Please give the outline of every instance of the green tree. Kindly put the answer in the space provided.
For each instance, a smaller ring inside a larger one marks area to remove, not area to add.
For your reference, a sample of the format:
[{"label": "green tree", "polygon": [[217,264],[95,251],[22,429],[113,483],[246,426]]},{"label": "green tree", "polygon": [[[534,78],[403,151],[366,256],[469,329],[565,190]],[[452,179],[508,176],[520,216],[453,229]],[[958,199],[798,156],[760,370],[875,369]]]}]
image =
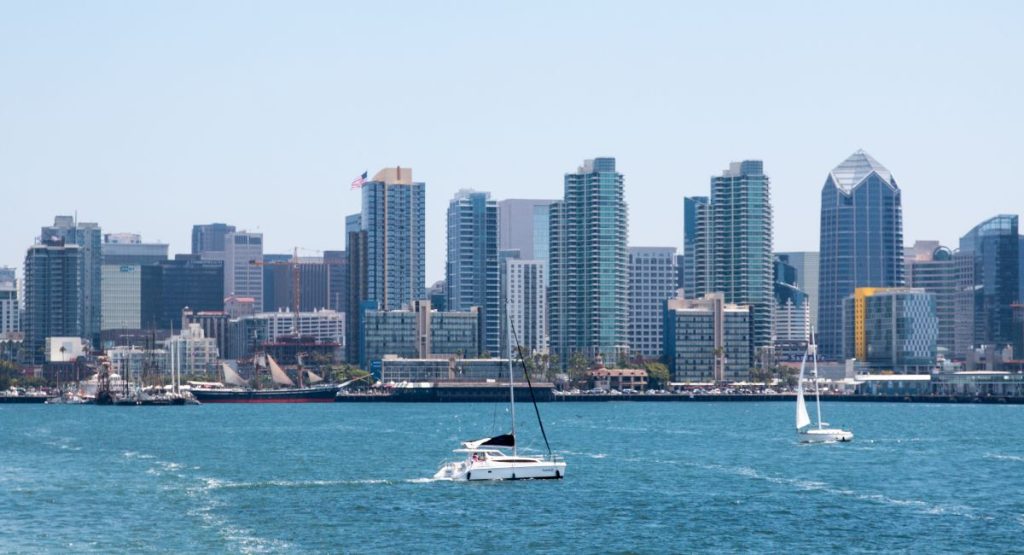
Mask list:
[{"label": "green tree", "polygon": [[670,372],[665,364],[660,362],[645,362],[644,367],[648,375],[648,387],[652,389],[666,389],[669,385],[671,381]]},{"label": "green tree", "polygon": [[571,381],[582,381],[586,379],[586,373],[589,368],[590,361],[581,353],[575,352],[570,356],[569,365],[569,376]]}]

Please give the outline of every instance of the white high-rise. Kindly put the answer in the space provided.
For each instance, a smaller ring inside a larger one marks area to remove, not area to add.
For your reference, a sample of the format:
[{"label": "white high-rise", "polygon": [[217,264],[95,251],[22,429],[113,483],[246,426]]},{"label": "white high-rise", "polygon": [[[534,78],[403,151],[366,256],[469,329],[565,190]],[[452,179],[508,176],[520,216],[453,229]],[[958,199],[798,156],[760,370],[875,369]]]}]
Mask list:
[{"label": "white high-rise", "polygon": [[629,337],[631,354],[657,360],[662,358],[664,341],[663,332],[666,302],[676,297],[678,281],[676,258],[676,249],[672,247],[629,247]]},{"label": "white high-rise", "polygon": [[[539,260],[525,260],[510,258],[504,261],[503,298],[508,300],[507,311],[520,345],[526,354],[535,353],[544,354],[548,352],[549,342],[547,323],[547,305],[546,264]],[[507,322],[503,322],[502,344],[507,340]]]}]

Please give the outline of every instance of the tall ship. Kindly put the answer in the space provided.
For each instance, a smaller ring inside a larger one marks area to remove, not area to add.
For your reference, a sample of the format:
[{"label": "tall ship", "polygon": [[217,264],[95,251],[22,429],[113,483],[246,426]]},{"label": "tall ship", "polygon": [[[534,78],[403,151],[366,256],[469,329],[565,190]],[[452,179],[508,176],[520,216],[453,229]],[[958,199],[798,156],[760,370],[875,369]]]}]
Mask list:
[{"label": "tall ship", "polygon": [[[328,385],[322,384],[323,378],[309,370],[300,367],[298,371],[298,386],[270,355],[265,355],[266,363],[272,380],[278,387],[270,389],[255,388],[236,371],[224,362],[221,366],[224,377],[223,383],[190,382],[192,395],[202,403],[327,403],[334,402],[339,386],[332,384]],[[308,380],[309,385],[304,384]]]}]

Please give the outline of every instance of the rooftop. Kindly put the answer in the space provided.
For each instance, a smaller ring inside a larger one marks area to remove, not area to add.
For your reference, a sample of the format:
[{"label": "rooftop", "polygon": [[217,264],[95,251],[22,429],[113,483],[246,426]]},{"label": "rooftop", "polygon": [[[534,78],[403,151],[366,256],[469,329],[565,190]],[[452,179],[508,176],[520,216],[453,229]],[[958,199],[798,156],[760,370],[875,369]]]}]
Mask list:
[{"label": "rooftop", "polygon": [[837,186],[847,192],[855,188],[872,173],[876,173],[887,183],[895,187],[891,172],[863,150],[858,150],[831,171],[830,175]]}]

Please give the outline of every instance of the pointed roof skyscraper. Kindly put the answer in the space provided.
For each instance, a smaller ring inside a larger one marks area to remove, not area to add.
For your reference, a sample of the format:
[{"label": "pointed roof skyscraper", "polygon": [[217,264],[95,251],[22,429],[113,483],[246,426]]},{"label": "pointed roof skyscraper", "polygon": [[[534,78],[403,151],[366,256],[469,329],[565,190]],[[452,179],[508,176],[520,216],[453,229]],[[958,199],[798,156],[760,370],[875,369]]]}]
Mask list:
[{"label": "pointed roof skyscraper", "polygon": [[849,192],[860,184],[873,173],[877,173],[881,179],[891,186],[898,188],[890,171],[862,149],[859,149],[831,171],[830,175],[835,185],[846,192]]}]

